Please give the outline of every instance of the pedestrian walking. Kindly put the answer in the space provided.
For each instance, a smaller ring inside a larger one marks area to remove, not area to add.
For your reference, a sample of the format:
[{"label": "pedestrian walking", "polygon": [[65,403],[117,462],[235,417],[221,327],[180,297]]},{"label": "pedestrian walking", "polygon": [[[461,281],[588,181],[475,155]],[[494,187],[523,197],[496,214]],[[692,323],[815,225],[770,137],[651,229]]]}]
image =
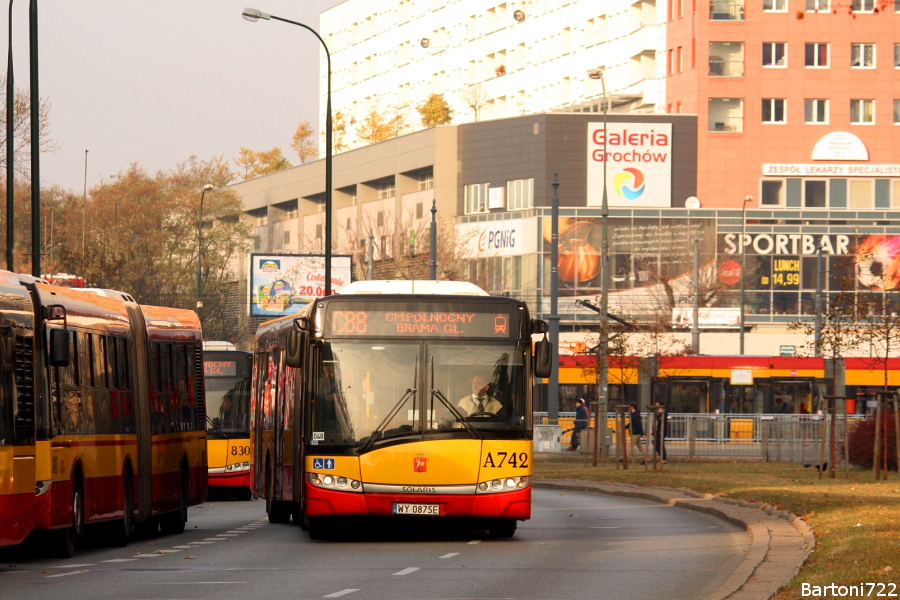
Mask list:
[{"label": "pedestrian walking", "polygon": [[577,451],[580,441],[579,436],[580,432],[588,427],[588,411],[584,401],[581,397],[575,400],[576,407],[574,427],[570,446],[570,450]]},{"label": "pedestrian walking", "polygon": [[[641,413],[636,403],[630,403],[630,423],[629,423],[631,438],[631,446],[638,449],[643,457],[643,461],[647,462],[647,455],[641,443],[641,438],[644,434],[644,431],[641,417]],[[631,456],[636,457],[634,451]]]}]

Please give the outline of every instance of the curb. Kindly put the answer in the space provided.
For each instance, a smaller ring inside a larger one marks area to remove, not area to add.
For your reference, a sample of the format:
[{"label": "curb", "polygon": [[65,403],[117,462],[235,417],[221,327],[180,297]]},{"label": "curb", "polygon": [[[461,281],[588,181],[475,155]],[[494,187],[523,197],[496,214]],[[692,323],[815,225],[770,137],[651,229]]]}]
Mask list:
[{"label": "curb", "polygon": [[704,494],[690,490],[661,487],[644,487],[630,484],[604,483],[574,480],[543,480],[533,482],[536,487],[576,491],[586,491],[646,500],[697,511],[719,518],[745,530],[751,537],[750,549],[740,566],[734,572],[718,589],[706,596],[703,600],[769,600],[798,573],[815,546],[815,537],[806,522],[791,513],[778,510],[768,504],[762,504]]}]

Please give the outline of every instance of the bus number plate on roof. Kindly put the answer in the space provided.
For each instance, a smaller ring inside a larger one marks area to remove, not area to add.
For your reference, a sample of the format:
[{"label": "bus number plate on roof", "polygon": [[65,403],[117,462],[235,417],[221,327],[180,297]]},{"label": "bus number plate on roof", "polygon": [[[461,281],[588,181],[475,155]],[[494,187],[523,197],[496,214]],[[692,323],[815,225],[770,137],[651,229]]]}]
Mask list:
[{"label": "bus number plate on roof", "polygon": [[393,503],[393,515],[409,515],[432,516],[440,516],[439,504],[420,504],[398,503]]}]

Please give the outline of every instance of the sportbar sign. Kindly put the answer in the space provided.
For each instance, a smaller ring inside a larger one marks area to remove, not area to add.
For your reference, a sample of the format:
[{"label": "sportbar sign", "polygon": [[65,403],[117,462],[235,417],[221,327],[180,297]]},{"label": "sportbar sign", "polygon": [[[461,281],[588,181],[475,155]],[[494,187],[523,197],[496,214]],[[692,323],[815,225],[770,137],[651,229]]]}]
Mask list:
[{"label": "sportbar sign", "polygon": [[[613,207],[671,207],[672,124],[668,123],[632,123],[616,122],[608,124],[605,130],[603,123],[588,123],[587,206],[601,206],[603,191],[603,166],[606,161],[606,176],[608,204]],[[604,141],[607,149],[604,154]]]}]

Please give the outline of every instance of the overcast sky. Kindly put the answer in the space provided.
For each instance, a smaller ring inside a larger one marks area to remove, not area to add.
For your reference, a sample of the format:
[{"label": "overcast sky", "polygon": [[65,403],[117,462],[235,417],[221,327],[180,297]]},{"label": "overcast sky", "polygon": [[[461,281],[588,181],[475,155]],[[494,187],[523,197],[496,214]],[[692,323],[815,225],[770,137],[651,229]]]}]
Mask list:
[{"label": "overcast sky", "polygon": [[[298,123],[306,119],[318,128],[318,71],[319,43],[312,34],[294,25],[273,21],[246,22],[240,14],[247,5],[319,29],[319,13],[343,0],[90,0],[39,0],[39,89],[41,97],[50,100],[50,134],[61,148],[53,154],[41,154],[41,185],[57,184],[80,193],[85,181],[85,148],[88,152],[87,189],[138,162],[151,172],[172,167],[193,155],[204,160],[223,154],[228,161],[236,157],[240,146],[266,151],[278,145],[293,164],[299,162],[289,145]],[[13,0],[14,74],[17,89],[29,88],[29,0]],[[2,32],[8,32],[8,3],[2,3]]]}]

